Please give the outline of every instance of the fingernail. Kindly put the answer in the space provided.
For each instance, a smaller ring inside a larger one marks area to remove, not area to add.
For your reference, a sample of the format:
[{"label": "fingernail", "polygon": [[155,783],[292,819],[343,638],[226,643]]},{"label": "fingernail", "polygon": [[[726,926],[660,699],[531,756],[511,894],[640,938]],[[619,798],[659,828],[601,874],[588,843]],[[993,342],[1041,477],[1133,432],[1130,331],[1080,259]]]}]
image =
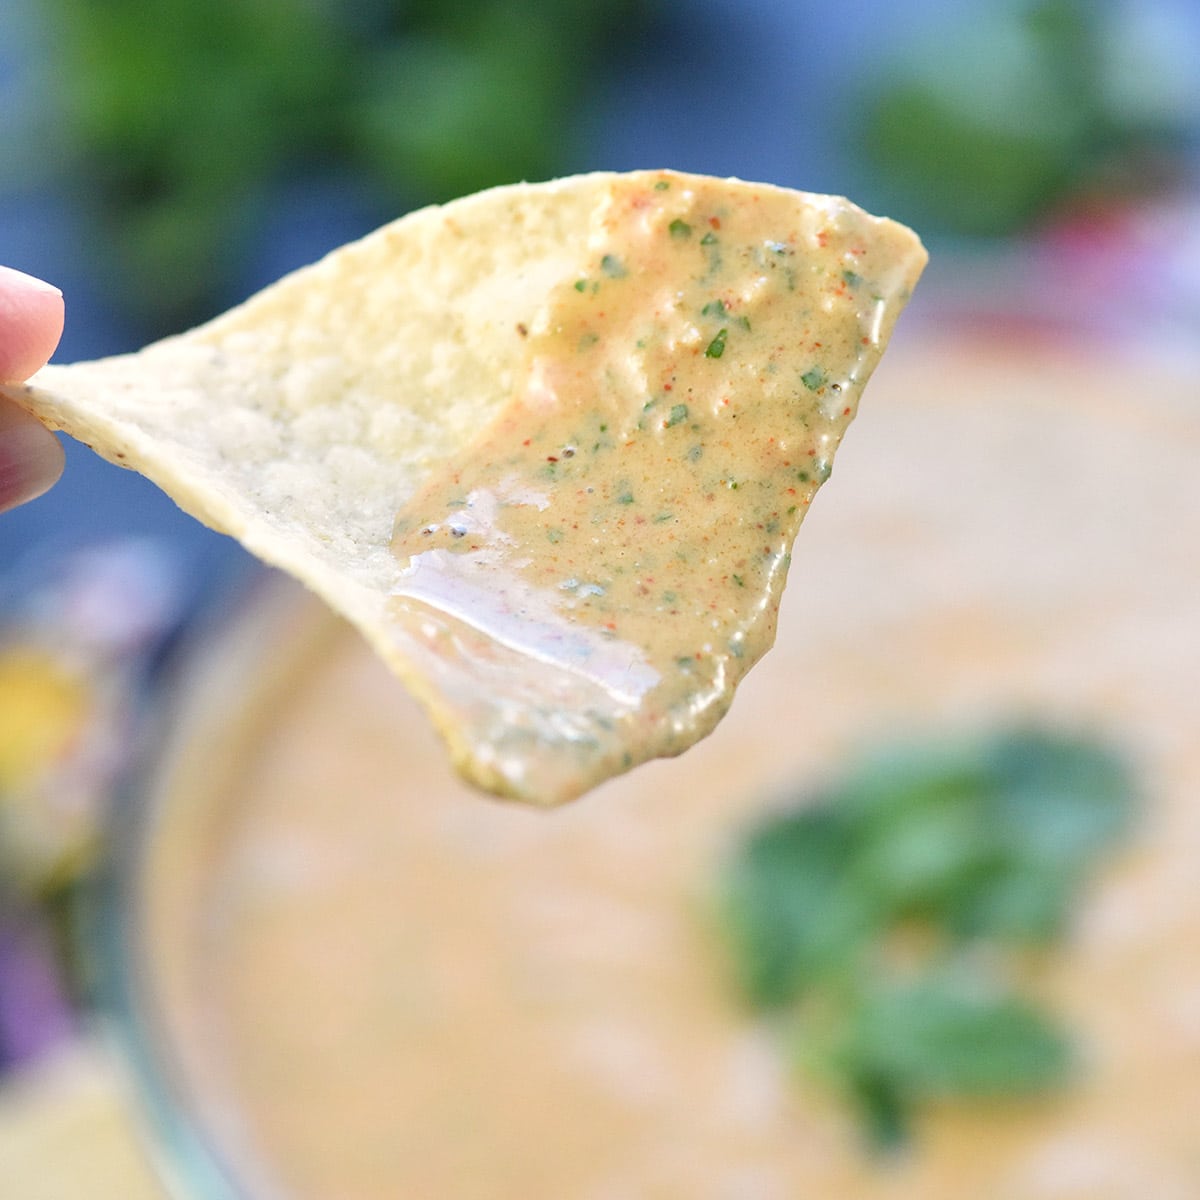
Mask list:
[{"label": "fingernail", "polygon": [[24,289],[30,291],[47,293],[61,297],[63,291],[54,285],[40,278],[6,266],[0,266],[0,281],[10,286]]},{"label": "fingernail", "polygon": [[31,420],[7,427],[0,426],[0,512],[4,512],[41,495],[55,483],[62,473],[64,457],[61,445],[53,433]]}]

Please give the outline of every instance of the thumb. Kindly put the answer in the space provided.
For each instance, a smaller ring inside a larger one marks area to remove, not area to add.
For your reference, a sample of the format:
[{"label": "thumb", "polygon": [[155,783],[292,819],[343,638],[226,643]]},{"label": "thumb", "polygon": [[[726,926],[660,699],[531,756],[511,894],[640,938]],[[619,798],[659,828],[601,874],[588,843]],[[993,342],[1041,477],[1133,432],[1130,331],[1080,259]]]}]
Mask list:
[{"label": "thumb", "polygon": [[63,470],[64,452],[57,438],[37,420],[12,402],[0,397],[0,513],[39,496],[56,482]]},{"label": "thumb", "polygon": [[[57,345],[63,329],[64,309],[61,292],[48,283],[7,267],[0,267],[0,381],[20,382],[43,366]],[[58,479],[63,467],[63,450],[57,439],[36,420],[11,402],[0,398],[0,513],[40,495]]]}]

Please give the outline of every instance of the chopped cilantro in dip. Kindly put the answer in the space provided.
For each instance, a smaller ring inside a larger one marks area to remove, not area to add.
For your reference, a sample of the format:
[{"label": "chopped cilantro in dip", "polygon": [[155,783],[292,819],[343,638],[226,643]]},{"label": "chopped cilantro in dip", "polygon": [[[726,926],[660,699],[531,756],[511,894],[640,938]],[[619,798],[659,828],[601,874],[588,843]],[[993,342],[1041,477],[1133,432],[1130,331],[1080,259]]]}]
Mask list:
[{"label": "chopped cilantro in dip", "polygon": [[709,358],[717,359],[721,358],[724,353],[726,344],[727,332],[727,328],[722,328],[716,336],[711,341],[708,345],[705,351],[705,356]]},{"label": "chopped cilantro in dip", "polygon": [[601,259],[600,266],[603,273],[610,278],[622,278],[627,274],[626,269],[620,259],[616,256],[612,254],[605,254]]}]

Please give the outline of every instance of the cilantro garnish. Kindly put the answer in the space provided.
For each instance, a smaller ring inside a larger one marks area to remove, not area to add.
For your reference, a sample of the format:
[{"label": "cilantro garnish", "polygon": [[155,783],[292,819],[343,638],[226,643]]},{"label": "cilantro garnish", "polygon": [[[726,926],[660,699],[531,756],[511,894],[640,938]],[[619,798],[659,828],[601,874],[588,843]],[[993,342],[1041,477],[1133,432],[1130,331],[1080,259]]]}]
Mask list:
[{"label": "cilantro garnish", "polygon": [[724,353],[728,329],[722,328],[714,338],[710,342],[705,351],[705,356],[709,358],[720,359]]},{"label": "cilantro garnish", "polygon": [[1100,860],[1129,829],[1134,805],[1133,782],[1125,762],[1101,742],[1031,728],[1017,728],[956,745],[910,745],[872,755],[803,806],[777,811],[762,819],[739,841],[721,876],[721,909],[739,989],[753,1008],[772,1015],[787,1033],[800,1065],[854,1106],[869,1143],[877,1150],[902,1146],[909,1138],[914,1114],[925,1102],[1023,1096],[1062,1086],[1071,1078],[1073,1040],[1056,1015],[1015,987],[1017,956],[1051,947],[1068,927],[1079,894]]},{"label": "cilantro garnish", "polygon": [[678,218],[671,221],[668,227],[669,233],[673,238],[682,239],[690,238],[692,231],[692,227],[686,222]]}]

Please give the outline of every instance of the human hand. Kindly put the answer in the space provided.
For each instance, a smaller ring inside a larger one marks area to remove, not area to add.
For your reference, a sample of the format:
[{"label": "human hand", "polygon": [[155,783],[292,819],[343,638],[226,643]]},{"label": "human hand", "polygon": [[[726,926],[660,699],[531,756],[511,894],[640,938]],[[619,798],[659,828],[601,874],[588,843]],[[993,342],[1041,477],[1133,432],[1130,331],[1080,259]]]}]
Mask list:
[{"label": "human hand", "polygon": [[[61,292],[49,284],[13,269],[0,266],[0,382],[22,382],[46,363],[60,340],[64,322],[64,305]],[[36,419],[11,402],[0,397],[0,513],[41,495],[57,480],[63,469],[63,450],[56,437]]]}]

